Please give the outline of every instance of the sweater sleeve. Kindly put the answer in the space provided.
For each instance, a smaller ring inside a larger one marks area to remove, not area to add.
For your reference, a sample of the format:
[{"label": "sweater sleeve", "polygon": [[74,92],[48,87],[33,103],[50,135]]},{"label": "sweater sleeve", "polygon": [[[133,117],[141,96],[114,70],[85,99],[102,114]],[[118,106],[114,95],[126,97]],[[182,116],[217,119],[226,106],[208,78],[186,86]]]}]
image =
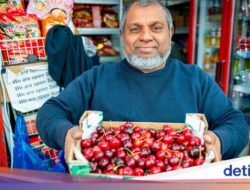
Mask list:
[{"label": "sweater sleeve", "polygon": [[201,90],[201,108],[202,112],[206,115],[208,122],[209,126],[209,130],[212,130],[219,138],[221,142],[221,147],[222,159],[229,159],[237,157],[242,150],[247,145],[249,137],[248,127],[244,117],[243,113],[233,107],[231,101],[225,96],[220,88],[214,80],[200,70]]},{"label": "sweater sleeve", "polygon": [[43,141],[50,147],[57,149],[63,149],[64,147],[65,136],[68,130],[74,126],[79,124],[79,120],[84,111],[89,109],[91,104],[94,86],[95,82],[94,77],[94,68],[93,70],[88,71],[77,78],[72,82],[56,97],[50,99],[40,108],[38,112],[36,121],[37,127],[38,132]]}]

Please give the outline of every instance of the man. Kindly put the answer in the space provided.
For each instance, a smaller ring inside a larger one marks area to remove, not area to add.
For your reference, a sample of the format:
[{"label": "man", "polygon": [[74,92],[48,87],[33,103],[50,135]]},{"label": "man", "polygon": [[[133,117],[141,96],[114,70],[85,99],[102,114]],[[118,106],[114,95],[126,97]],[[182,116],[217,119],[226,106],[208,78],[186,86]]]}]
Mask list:
[{"label": "man", "polygon": [[39,111],[37,118],[37,125],[39,133],[41,137],[47,145],[57,149],[65,149],[65,159],[68,159],[69,149],[82,136],[78,126],[79,120],[85,110],[96,110],[103,111],[104,115],[104,120],[123,121],[177,122],[185,122],[185,113],[204,113],[209,123],[209,131],[204,135],[207,151],[213,150],[215,154],[215,161],[232,158],[236,157],[248,142],[248,128],[244,119],[243,114],[233,108],[231,103],[212,79],[202,71],[196,65],[187,65],[172,59],[168,59],[171,49],[171,40],[173,33],[173,27],[171,15],[168,10],[157,1],[153,0],[135,1],[124,14],[124,18],[121,24],[121,36],[124,46],[125,59],[119,64],[103,64],[88,71],[83,74],[71,83],[58,96],[47,101]]}]

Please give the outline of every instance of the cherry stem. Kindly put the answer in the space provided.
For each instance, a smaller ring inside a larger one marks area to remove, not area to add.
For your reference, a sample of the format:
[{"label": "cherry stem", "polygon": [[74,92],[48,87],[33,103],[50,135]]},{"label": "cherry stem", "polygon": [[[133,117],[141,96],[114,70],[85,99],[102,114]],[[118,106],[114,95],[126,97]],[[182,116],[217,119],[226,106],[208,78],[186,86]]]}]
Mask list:
[{"label": "cherry stem", "polygon": [[123,148],[123,150],[126,150],[130,155],[134,155],[132,151],[131,150],[127,148]]},{"label": "cherry stem", "polygon": [[112,169],[115,171],[120,167],[124,166],[124,164],[121,164],[116,166]]},{"label": "cherry stem", "polygon": [[178,164],[178,166],[179,168],[182,162],[183,158],[182,153],[180,156],[180,160]]},{"label": "cherry stem", "polygon": [[164,138],[162,137],[157,140],[154,142],[159,142]]},{"label": "cherry stem", "polygon": [[99,141],[105,136],[105,132],[102,136],[97,139],[97,141]]}]

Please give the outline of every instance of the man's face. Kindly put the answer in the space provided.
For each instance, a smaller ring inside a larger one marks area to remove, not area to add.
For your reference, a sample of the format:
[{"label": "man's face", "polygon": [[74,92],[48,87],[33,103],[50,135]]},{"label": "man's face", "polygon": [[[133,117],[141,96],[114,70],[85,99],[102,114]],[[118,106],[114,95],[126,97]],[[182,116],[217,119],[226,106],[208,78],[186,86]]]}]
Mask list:
[{"label": "man's face", "polygon": [[152,5],[144,7],[139,6],[135,5],[130,8],[128,12],[126,17],[126,21],[123,33],[124,47],[125,53],[129,56],[134,54],[139,57],[148,58],[153,57],[158,55],[163,56],[169,50],[171,42],[172,33],[169,29],[167,24],[167,20],[165,12],[161,6],[157,4],[152,4]]}]

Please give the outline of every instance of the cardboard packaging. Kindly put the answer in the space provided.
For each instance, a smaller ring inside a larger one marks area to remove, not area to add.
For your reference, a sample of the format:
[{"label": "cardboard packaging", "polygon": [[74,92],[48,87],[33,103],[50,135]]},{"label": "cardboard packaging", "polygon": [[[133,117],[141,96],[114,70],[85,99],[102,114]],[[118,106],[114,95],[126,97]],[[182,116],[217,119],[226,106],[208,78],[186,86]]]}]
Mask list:
[{"label": "cardboard packaging", "polygon": [[[78,141],[75,147],[71,151],[72,157],[67,161],[69,168],[69,170],[72,175],[87,176],[91,176],[101,178],[129,179],[139,179],[150,178],[150,176],[154,179],[153,175],[143,176],[140,177],[132,176],[106,175],[107,174],[93,174],[89,172],[90,169],[88,165],[88,162],[81,153],[80,142]],[[186,119],[185,123],[164,123],[142,122],[131,122],[135,125],[137,125],[143,128],[148,128],[161,129],[165,125],[169,125],[177,130],[187,127],[192,128],[194,136],[199,136],[203,141],[203,135],[204,131],[209,127],[204,114],[194,114],[188,113],[186,115]],[[86,111],[81,118],[79,126],[84,131],[83,134],[82,139],[89,138],[90,136],[96,129],[100,124],[106,129],[112,127],[119,127],[126,122],[125,121],[121,122],[103,121],[103,113],[99,111]],[[156,176],[163,175],[170,172],[162,172]],[[177,170],[175,171],[169,171],[174,174]],[[206,161],[210,162],[212,158]]]}]

